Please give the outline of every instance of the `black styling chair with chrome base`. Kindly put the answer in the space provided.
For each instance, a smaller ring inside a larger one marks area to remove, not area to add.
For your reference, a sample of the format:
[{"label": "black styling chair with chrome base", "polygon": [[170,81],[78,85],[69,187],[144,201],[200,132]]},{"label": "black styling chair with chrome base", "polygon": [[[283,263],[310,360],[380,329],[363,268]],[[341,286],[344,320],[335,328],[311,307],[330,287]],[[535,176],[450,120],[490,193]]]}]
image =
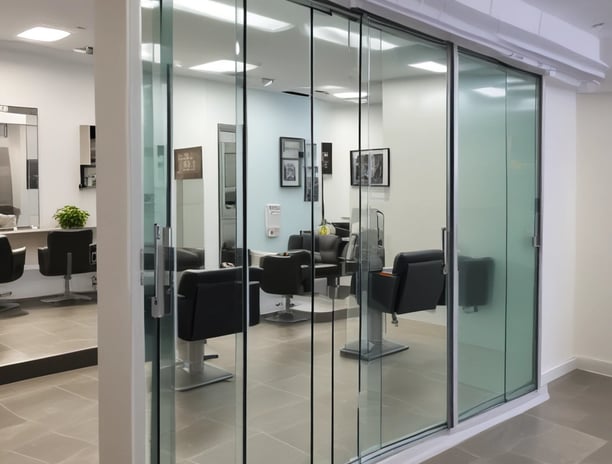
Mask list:
[{"label": "black styling chair with chrome base", "polygon": [[283,295],[284,299],[284,308],[264,317],[265,320],[271,322],[292,323],[310,320],[310,313],[292,309],[291,299],[293,295],[300,294],[309,289],[310,279],[309,266],[311,262],[310,252],[303,250],[276,255],[268,255],[261,258],[260,264],[262,271],[260,284],[263,291],[270,294]]},{"label": "black styling chair with chrome base", "polygon": [[43,302],[52,303],[74,300],[92,300],[90,296],[72,292],[70,288],[70,281],[73,274],[95,272],[97,265],[90,260],[90,246],[93,240],[93,233],[91,229],[78,229],[72,230],[68,229],[49,232],[47,238],[47,247],[38,248],[38,257],[40,273],[45,276],[64,276],[64,293],[54,297],[42,299]]},{"label": "black styling chair with chrome base", "polygon": [[[218,358],[218,355],[204,355],[204,348],[207,339],[242,332],[244,321],[242,295],[241,267],[235,267],[212,270],[186,270],[182,275],[179,283],[177,311],[178,333],[179,338],[187,342],[187,359],[176,368],[176,391],[184,391],[232,378],[233,374],[203,361]],[[250,306],[248,322],[251,327],[259,323],[259,281],[261,269],[257,268],[249,268],[249,298]]]},{"label": "black styling chair with chrome base", "polygon": [[393,342],[383,338],[383,318],[381,313],[391,313],[393,324],[398,325],[397,315],[418,311],[435,309],[437,305],[445,304],[442,300],[444,293],[445,281],[443,252],[439,250],[425,250],[399,253],[395,258],[392,273],[380,272],[372,272],[369,276],[368,319],[368,340],[358,341],[349,343],[341,350],[341,354],[350,357],[357,357],[369,361],[391,354],[407,350],[408,346]]},{"label": "black styling chair with chrome base", "polygon": [[[0,234],[0,284],[9,283],[18,279],[23,275],[25,262],[26,248],[24,247],[12,249],[7,237]],[[0,301],[0,313],[19,308],[19,304],[15,302],[5,301]],[[0,297],[11,295],[11,292],[0,293]],[[22,310],[21,314],[28,314]]]}]

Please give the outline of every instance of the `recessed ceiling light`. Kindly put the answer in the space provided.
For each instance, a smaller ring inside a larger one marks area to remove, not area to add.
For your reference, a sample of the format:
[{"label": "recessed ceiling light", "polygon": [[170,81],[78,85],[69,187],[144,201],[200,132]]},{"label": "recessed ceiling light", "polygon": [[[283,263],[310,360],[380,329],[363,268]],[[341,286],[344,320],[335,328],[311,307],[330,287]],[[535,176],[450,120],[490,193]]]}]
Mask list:
[{"label": "recessed ceiling light", "polygon": [[20,33],[17,37],[31,40],[47,42],[52,42],[60,40],[70,35],[69,32],[58,29],[51,28],[45,27],[35,27]]},{"label": "recessed ceiling light", "polygon": [[[190,13],[208,17],[222,21],[231,23],[235,23],[238,18],[238,24],[242,24],[243,13],[243,9],[211,0],[174,0],[173,4],[175,9]],[[268,32],[278,32],[290,29],[294,26],[289,23],[265,16],[250,12],[247,12],[247,26]]]},{"label": "recessed ceiling light", "polygon": [[[360,37],[358,32],[352,32],[349,34],[348,30],[336,27],[322,26],[314,27],[313,34],[314,38],[333,43],[354,48],[358,48],[360,43]],[[374,50],[388,50],[399,47],[398,45],[373,37],[369,39],[369,47]]]},{"label": "recessed ceiling light", "polygon": [[412,67],[425,70],[436,73],[443,73],[447,72],[447,66],[433,61],[426,61],[423,62],[411,64],[408,66]]},{"label": "recessed ceiling light", "polygon": [[[219,73],[240,72],[243,67],[243,63],[241,62],[230,60],[218,60],[211,62],[202,64],[190,67],[189,69],[197,71]],[[246,66],[246,71],[249,71],[258,67],[258,66],[247,63]]]},{"label": "recessed ceiling light", "polygon": [[504,97],[506,93],[505,89],[504,88],[496,87],[482,87],[484,88],[480,88],[474,89],[474,91],[482,95],[489,97],[495,98]]},{"label": "recessed ceiling light", "polygon": [[275,79],[269,78],[264,78],[266,77],[262,78],[261,79],[262,85],[265,87],[267,87],[273,84],[274,80]]},{"label": "recessed ceiling light", "polygon": [[[359,92],[340,92],[338,93],[334,93],[333,96],[343,99],[358,99],[359,97]],[[362,92],[361,95],[362,98],[367,97],[367,92]]]}]

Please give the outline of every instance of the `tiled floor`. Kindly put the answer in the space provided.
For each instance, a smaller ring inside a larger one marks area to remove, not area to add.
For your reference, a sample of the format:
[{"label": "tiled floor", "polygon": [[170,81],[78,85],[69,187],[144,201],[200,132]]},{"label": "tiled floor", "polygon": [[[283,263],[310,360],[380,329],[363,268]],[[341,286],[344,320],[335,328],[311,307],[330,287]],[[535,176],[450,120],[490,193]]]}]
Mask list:
[{"label": "tiled floor", "polygon": [[[364,394],[360,407],[361,445],[366,446],[380,440],[386,442],[435,424],[443,420],[446,376],[444,327],[412,320],[401,320],[399,327],[389,326],[384,334],[386,338],[410,345],[410,349],[373,363],[361,363],[339,355],[339,349],[348,341],[355,339],[358,330],[356,317],[329,323],[315,323],[314,342],[315,434],[314,451],[316,464],[331,462],[328,451],[331,431],[331,362],[334,361],[334,406],[335,462],[345,462],[357,454],[355,432],[357,425],[357,384],[360,374],[362,388],[371,389],[371,400]],[[526,464],[612,464],[612,408],[607,407],[612,396],[612,379],[577,371],[549,385],[552,400],[431,460],[427,464]],[[279,325],[262,322],[249,331],[248,405],[248,441],[250,462],[257,464],[276,462],[304,464],[309,463],[310,405],[310,323]],[[0,463],[85,464],[97,462],[97,368],[88,368],[18,383],[0,386]],[[176,394],[177,454],[179,464],[232,463],[236,449],[236,407],[241,397],[240,383],[236,379]],[[206,350],[221,355],[212,363],[232,371],[236,370],[236,337],[210,339]]]},{"label": "tiled floor", "polygon": [[575,371],[549,384],[551,400],[527,412],[493,428],[426,462],[427,464],[612,464],[612,378],[581,371]]},{"label": "tiled floor", "polygon": [[93,347],[97,346],[97,307],[95,300],[91,302],[80,302],[63,304],[53,304],[43,303],[36,299],[29,299],[22,302],[22,307],[28,314],[16,310],[0,313],[0,366],[59,354]]}]

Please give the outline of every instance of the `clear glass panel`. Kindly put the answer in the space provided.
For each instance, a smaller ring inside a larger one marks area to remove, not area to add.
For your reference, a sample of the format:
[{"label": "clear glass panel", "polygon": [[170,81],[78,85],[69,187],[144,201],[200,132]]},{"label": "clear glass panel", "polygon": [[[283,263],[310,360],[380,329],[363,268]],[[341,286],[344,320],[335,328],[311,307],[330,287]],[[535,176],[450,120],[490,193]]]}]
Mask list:
[{"label": "clear glass panel", "polygon": [[507,285],[506,348],[506,398],[511,399],[517,397],[536,387],[536,315],[537,302],[536,281],[537,249],[533,247],[538,190],[537,162],[538,142],[538,83],[537,77],[509,70],[507,78],[507,205],[508,222],[507,241],[508,254]]},{"label": "clear glass panel", "polygon": [[[447,48],[410,35],[383,30],[371,25],[368,31],[369,69],[367,92],[367,117],[363,114],[362,151],[360,159],[361,198],[362,294],[362,338],[368,342],[361,347],[362,368],[361,372],[360,451],[364,453],[445,424],[447,416],[447,312],[443,298],[445,282],[443,271],[442,230],[446,225],[446,174]],[[402,271],[404,265],[409,265],[410,273]],[[418,265],[412,259],[422,260]]]},{"label": "clear glass panel", "polygon": [[149,462],[173,462],[174,456],[174,333],[175,327],[172,307],[168,308],[171,315],[158,319],[151,317],[151,298],[154,294],[154,224],[170,227],[169,182],[170,163],[169,154],[169,143],[170,135],[167,130],[169,114],[168,101],[170,93],[170,71],[172,63],[172,1],[149,2],[150,8],[142,8],[143,123],[144,256],[144,313],[148,409],[150,419],[147,434],[150,444]]},{"label": "clear glass panel", "polygon": [[457,212],[459,287],[458,385],[459,411],[461,417],[467,417],[503,400],[505,388],[506,274],[506,235],[507,225],[506,190],[506,71],[497,65],[460,53],[459,60],[458,131],[459,161],[457,180]]},{"label": "clear glass panel", "polygon": [[320,197],[314,204],[314,223],[319,228],[320,240],[327,240],[335,251],[335,256],[325,258],[318,266],[321,272],[325,272],[324,266],[331,265],[335,267],[327,278],[317,279],[315,287],[314,370],[313,462],[347,462],[358,455],[357,442],[358,361],[341,355],[341,350],[347,343],[358,341],[359,316],[358,307],[351,283],[356,267],[353,254],[354,245],[351,241],[351,213],[357,206],[351,191],[348,164],[348,153],[358,147],[359,107],[357,102],[333,96],[337,93],[357,92],[359,88],[359,23],[337,14],[327,14],[315,11],[313,17],[313,38],[314,138],[318,151],[317,164],[320,174]]},{"label": "clear glass panel", "polygon": [[[175,410],[176,414],[176,462],[212,462],[222,464],[241,462],[242,449],[243,373],[242,337],[246,320],[242,268],[243,244],[238,217],[242,218],[244,210],[242,202],[242,152],[237,142],[243,132],[237,109],[241,104],[241,93],[236,90],[241,82],[237,41],[241,29],[235,23],[239,9],[233,5],[227,5],[228,14],[221,19],[207,8],[200,9],[183,1],[174,1],[172,122],[173,128],[173,220],[176,232],[177,301]],[[201,48],[194,44],[215,44]]]},{"label": "clear glass panel", "polygon": [[[315,160],[312,152],[310,38],[311,12],[309,8],[284,0],[252,0],[247,3],[246,48],[247,124],[246,152],[247,156],[247,243],[251,266],[260,268],[260,323],[249,328],[247,340],[246,400],[247,404],[247,459],[250,464],[265,464],[278,461],[309,464],[312,454],[312,377],[313,286],[317,283],[312,274],[313,241],[308,238],[320,219],[320,212],[314,213],[307,187],[314,188],[314,182],[308,183],[306,177]],[[257,20],[261,17],[272,18],[274,22]],[[314,140],[318,153],[321,140]]]}]

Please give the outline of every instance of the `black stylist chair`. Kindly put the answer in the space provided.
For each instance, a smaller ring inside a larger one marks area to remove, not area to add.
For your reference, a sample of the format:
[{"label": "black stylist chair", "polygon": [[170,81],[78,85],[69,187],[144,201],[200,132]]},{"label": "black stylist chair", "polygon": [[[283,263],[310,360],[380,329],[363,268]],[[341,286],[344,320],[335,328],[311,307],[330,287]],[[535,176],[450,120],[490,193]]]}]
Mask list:
[{"label": "black stylist chair", "polygon": [[70,291],[70,281],[73,274],[95,272],[97,266],[90,261],[90,246],[93,240],[93,234],[91,229],[79,229],[71,230],[67,229],[49,232],[47,238],[47,247],[38,248],[38,257],[40,273],[45,276],[64,276],[64,293],[55,297],[43,299],[41,301],[51,303],[73,300],[91,300],[91,297]]},{"label": "black stylist chair", "polygon": [[[181,277],[178,289],[178,336],[187,343],[187,360],[176,369],[176,390],[183,391],[232,378],[231,373],[210,365],[202,360],[217,358],[218,354],[204,356],[204,345],[207,339],[242,332],[243,323],[241,267],[212,270],[186,270]],[[250,303],[249,326],[259,324],[259,281],[261,269],[249,268],[249,299]]]},{"label": "black stylist chair", "polygon": [[[23,275],[25,262],[26,248],[24,247],[16,249],[11,248],[8,238],[4,235],[0,235],[0,283],[9,283],[18,279]],[[0,312],[5,312],[19,307],[19,303],[4,301],[6,302],[0,302]],[[0,296],[9,296],[12,292],[0,293]]]},{"label": "black stylist chair", "polygon": [[368,340],[362,343],[360,354],[358,342],[349,343],[340,352],[345,355],[355,357],[361,355],[362,359],[371,360],[408,349],[408,346],[383,339],[382,320],[381,313],[390,313],[394,324],[398,324],[397,315],[418,311],[435,309],[438,304],[445,304],[441,301],[445,284],[445,276],[443,270],[444,263],[443,252],[439,250],[426,250],[420,251],[399,253],[395,258],[392,273],[378,272],[372,272],[369,277]]},{"label": "black stylist chair", "polygon": [[284,308],[268,316],[264,317],[265,321],[291,323],[309,320],[309,314],[301,311],[296,311],[291,308],[291,299],[293,295],[304,293],[309,286],[310,278],[309,266],[311,261],[310,253],[304,250],[301,250],[280,255],[268,255],[261,258],[260,264],[262,271],[260,284],[263,291],[267,293],[280,295],[284,295]]}]

